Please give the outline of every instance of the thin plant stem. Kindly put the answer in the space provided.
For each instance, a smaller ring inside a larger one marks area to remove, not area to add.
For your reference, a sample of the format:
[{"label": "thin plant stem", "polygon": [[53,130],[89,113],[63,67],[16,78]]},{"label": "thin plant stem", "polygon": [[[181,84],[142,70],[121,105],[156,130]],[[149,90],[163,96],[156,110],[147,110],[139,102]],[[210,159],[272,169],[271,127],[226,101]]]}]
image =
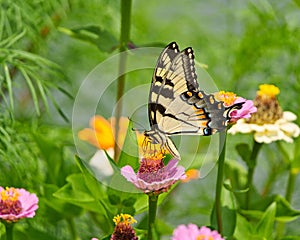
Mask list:
[{"label": "thin plant stem", "polygon": [[220,152],[218,162],[218,169],[216,186],[215,201],[216,214],[217,224],[218,230],[221,235],[222,233],[222,207],[221,198],[223,182],[224,174],[225,151],[226,149],[226,132],[221,132],[219,135],[219,150]]},{"label": "thin plant stem", "polygon": [[259,143],[255,141],[254,140],[252,152],[249,159],[248,160],[247,164],[248,168],[247,183],[248,190],[246,194],[246,202],[245,206],[248,210],[251,202],[251,196],[253,189],[253,181],[254,173],[257,162],[257,157],[260,149],[262,145],[262,143]]},{"label": "thin plant stem", "polygon": [[120,52],[119,67],[119,71],[117,83],[117,94],[116,101],[117,103],[115,111],[115,143],[114,147],[115,161],[118,161],[120,150],[118,143],[119,128],[120,128],[119,120],[122,114],[122,110],[123,106],[121,98],[123,96],[125,84],[126,74],[125,75],[126,70],[127,54],[126,49],[128,48],[126,47],[130,39],[131,12],[132,0],[121,0],[121,27],[120,42],[120,46],[119,50]]},{"label": "thin plant stem", "polygon": [[148,240],[152,240],[153,238],[153,231],[156,217],[157,207],[158,195],[149,195],[148,198],[149,211],[148,218]]},{"label": "thin plant stem", "polygon": [[6,229],[6,240],[13,240],[13,230],[14,224],[12,223],[7,223],[6,225],[5,223]]},{"label": "thin plant stem", "polygon": [[[289,175],[288,182],[286,190],[285,197],[288,202],[291,202],[293,193],[295,188],[296,178],[299,172],[297,169],[291,168],[289,172]],[[285,223],[283,222],[279,222],[276,228],[276,239],[281,239],[284,233],[285,229]]]},{"label": "thin plant stem", "polygon": [[76,240],[80,240],[80,237],[79,237],[75,226],[74,219],[70,218],[68,218],[67,221],[70,232],[71,233],[72,239]]}]

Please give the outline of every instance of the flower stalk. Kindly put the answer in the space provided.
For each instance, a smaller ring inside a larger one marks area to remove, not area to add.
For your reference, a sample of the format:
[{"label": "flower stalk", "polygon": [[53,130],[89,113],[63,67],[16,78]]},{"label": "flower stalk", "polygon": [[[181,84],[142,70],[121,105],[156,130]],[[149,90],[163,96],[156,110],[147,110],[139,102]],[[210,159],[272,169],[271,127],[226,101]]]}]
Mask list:
[{"label": "flower stalk", "polygon": [[153,238],[153,234],[155,222],[157,209],[158,195],[149,194],[148,197],[148,203],[149,207],[148,211],[148,240],[152,240]]},{"label": "flower stalk", "polygon": [[6,240],[13,240],[13,231],[14,223],[5,223],[6,231]]},{"label": "flower stalk", "polygon": [[218,169],[216,187],[215,199],[216,215],[218,231],[221,235],[222,233],[222,209],[221,196],[223,183],[224,173],[225,152],[226,148],[226,132],[220,132],[219,135],[219,148],[220,153],[219,154],[218,165]]},{"label": "flower stalk", "polygon": [[75,225],[74,220],[73,218],[68,218],[67,221],[70,233],[71,233],[72,239],[76,240],[80,240],[80,236],[79,238]]},{"label": "flower stalk", "polygon": [[116,103],[117,101],[116,110],[116,119],[115,138],[114,152],[115,154],[115,161],[117,161],[120,152],[120,148],[118,146],[118,135],[120,126],[119,124],[119,120],[122,114],[122,101],[120,100],[123,95],[124,91],[125,82],[126,76],[125,72],[126,72],[127,53],[126,51],[127,47],[126,46],[130,39],[131,12],[131,8],[132,2],[131,0],[122,0],[121,3],[121,28],[119,52],[122,54],[120,54],[119,65],[119,71],[117,83],[117,92]]},{"label": "flower stalk", "polygon": [[248,170],[247,180],[247,184],[248,190],[246,194],[246,201],[245,206],[248,210],[251,202],[251,197],[253,189],[253,178],[255,169],[257,162],[257,157],[260,149],[262,145],[262,143],[257,143],[259,142],[254,141],[252,151],[250,157],[247,162]]}]

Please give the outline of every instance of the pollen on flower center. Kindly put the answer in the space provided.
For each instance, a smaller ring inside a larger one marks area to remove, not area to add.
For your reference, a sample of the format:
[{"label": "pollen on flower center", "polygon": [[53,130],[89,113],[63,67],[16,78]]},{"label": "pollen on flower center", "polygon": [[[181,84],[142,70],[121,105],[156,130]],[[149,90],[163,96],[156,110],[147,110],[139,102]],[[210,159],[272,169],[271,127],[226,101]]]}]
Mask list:
[{"label": "pollen on flower center", "polygon": [[1,191],[0,210],[0,214],[18,214],[21,212],[22,208],[21,202],[19,200],[20,193],[14,188],[6,188],[6,190],[5,191]]},{"label": "pollen on flower center", "polygon": [[273,85],[269,84],[261,84],[259,87],[259,91],[257,91],[257,95],[262,96],[267,95],[269,97],[274,97],[280,93],[280,92],[279,88]]},{"label": "pollen on flower center", "polygon": [[201,234],[202,235],[198,235],[196,239],[197,240],[213,240],[215,239],[211,236],[208,236]]},{"label": "pollen on flower center", "polygon": [[116,225],[113,233],[111,237],[111,240],[117,240],[121,239],[126,240],[138,240],[138,239],[133,228],[132,228],[131,224],[135,223],[136,221],[131,215],[127,214],[122,214],[121,212],[121,214],[114,217],[113,220]]},{"label": "pollen on flower center", "polygon": [[259,86],[260,91],[257,91],[257,95],[254,101],[254,103],[257,108],[257,112],[253,114],[252,115],[250,119],[248,121],[249,123],[253,123],[261,125],[266,124],[272,124],[274,123],[281,118],[282,118],[283,112],[276,97],[276,95],[280,92],[279,88],[278,88],[273,85],[265,84],[263,84]]},{"label": "pollen on flower center", "polygon": [[120,213],[122,214],[115,216],[113,219],[113,223],[114,221],[115,225],[118,225],[120,223],[124,223],[125,225],[129,225],[135,223],[136,221],[131,215],[127,214],[126,214]]},{"label": "pollen on flower center", "polygon": [[221,101],[223,101],[225,106],[229,106],[233,105],[237,98],[236,94],[232,93],[234,92],[229,92],[221,91],[217,93],[216,98]]}]

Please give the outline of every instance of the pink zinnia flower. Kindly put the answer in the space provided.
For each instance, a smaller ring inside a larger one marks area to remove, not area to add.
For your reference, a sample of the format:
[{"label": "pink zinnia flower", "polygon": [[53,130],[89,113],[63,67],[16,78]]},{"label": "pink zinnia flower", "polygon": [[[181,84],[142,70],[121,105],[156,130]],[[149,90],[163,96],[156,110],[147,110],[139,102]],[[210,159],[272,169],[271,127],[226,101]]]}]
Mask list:
[{"label": "pink zinnia flower", "polygon": [[224,106],[227,107],[233,106],[234,104],[243,103],[242,107],[239,109],[235,109],[231,111],[230,116],[230,122],[235,122],[240,119],[249,118],[251,117],[251,114],[256,112],[257,110],[252,100],[248,100],[241,97],[236,96],[236,94],[232,92],[229,92],[221,91],[217,93],[216,92],[215,96],[217,100],[222,101],[224,102]]},{"label": "pink zinnia flower", "polygon": [[180,225],[175,229],[173,233],[172,240],[224,240],[219,233],[215,230],[211,230],[210,228],[203,226],[199,229],[197,225],[193,224],[188,224],[190,225]]},{"label": "pink zinnia flower", "polygon": [[231,112],[230,117],[231,117],[231,121],[235,122],[236,121],[243,118],[250,118],[252,113],[254,113],[258,110],[257,109],[254,105],[253,101],[252,100],[248,100],[241,97],[238,97],[234,102],[234,104],[244,102],[244,103],[241,109],[236,109]]},{"label": "pink zinnia flower", "polygon": [[7,221],[8,222],[15,222],[22,218],[31,218],[35,216],[35,211],[37,210],[38,206],[38,199],[36,195],[30,193],[24,189],[12,188],[14,187],[4,189],[3,187],[0,187],[0,218]]},{"label": "pink zinnia flower", "polygon": [[181,166],[177,166],[179,160],[175,159],[170,160],[168,164],[165,166],[162,160],[163,156],[161,153],[157,155],[143,158],[141,162],[140,167],[137,173],[135,173],[132,167],[128,165],[123,167],[121,170],[121,174],[129,181],[133,183],[137,188],[142,190],[146,193],[151,193],[158,194],[162,192],[166,192],[175,182],[186,177],[185,172],[185,168]]}]

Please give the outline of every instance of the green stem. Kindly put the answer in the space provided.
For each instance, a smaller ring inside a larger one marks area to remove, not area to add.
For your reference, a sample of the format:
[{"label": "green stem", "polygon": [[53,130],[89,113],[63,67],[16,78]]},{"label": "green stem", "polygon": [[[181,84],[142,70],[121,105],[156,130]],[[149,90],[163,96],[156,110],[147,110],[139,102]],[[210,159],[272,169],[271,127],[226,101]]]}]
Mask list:
[{"label": "green stem", "polygon": [[248,210],[251,202],[251,196],[253,189],[253,180],[254,172],[257,162],[257,157],[260,149],[262,145],[262,143],[259,143],[255,141],[254,140],[252,152],[249,159],[248,160],[247,164],[248,168],[247,183],[248,190],[246,196],[246,203],[245,205]]},{"label": "green stem", "polygon": [[156,217],[157,207],[158,195],[149,195],[148,198],[149,211],[148,218],[148,240],[152,240],[153,239],[153,235],[152,235],[154,228],[155,221]]},{"label": "green stem", "polygon": [[14,223],[7,223],[6,225],[5,223],[6,229],[6,240],[13,240],[13,231]]},{"label": "green stem", "polygon": [[215,201],[216,213],[217,225],[219,233],[222,234],[222,209],[221,196],[223,183],[224,173],[225,152],[226,148],[226,132],[220,132],[219,135],[219,153],[220,151],[218,162],[218,166],[217,179],[216,186]]},{"label": "green stem", "polygon": [[80,236],[79,238],[75,225],[73,218],[68,218],[67,221],[69,228],[72,238],[70,239],[79,240],[80,240]]},{"label": "green stem", "polygon": [[122,114],[122,101],[120,100],[123,95],[124,91],[125,81],[126,76],[125,71],[126,71],[127,53],[126,51],[127,47],[127,43],[129,42],[130,38],[131,13],[131,10],[132,0],[121,0],[121,26],[120,43],[120,47],[119,72],[119,76],[117,82],[117,94],[116,101],[117,103],[115,113],[116,111],[115,120],[116,118],[115,127],[115,141],[114,150],[115,156],[114,158],[117,163],[120,151],[120,150],[118,146],[118,136],[120,126],[119,124],[119,120]]},{"label": "green stem", "polygon": [[[291,202],[292,197],[295,187],[296,178],[298,173],[299,173],[298,170],[291,168],[289,172],[289,177],[287,186],[286,191],[285,197],[288,202]],[[284,233],[285,227],[285,223],[283,222],[279,222],[276,229],[276,239],[281,239]]]},{"label": "green stem", "polygon": [[261,194],[263,198],[264,197],[267,196],[270,190],[275,182],[275,180],[277,177],[278,173],[278,169],[280,166],[279,167],[276,163],[276,165],[272,165],[274,166],[272,167],[270,173],[268,174],[268,178]]}]

